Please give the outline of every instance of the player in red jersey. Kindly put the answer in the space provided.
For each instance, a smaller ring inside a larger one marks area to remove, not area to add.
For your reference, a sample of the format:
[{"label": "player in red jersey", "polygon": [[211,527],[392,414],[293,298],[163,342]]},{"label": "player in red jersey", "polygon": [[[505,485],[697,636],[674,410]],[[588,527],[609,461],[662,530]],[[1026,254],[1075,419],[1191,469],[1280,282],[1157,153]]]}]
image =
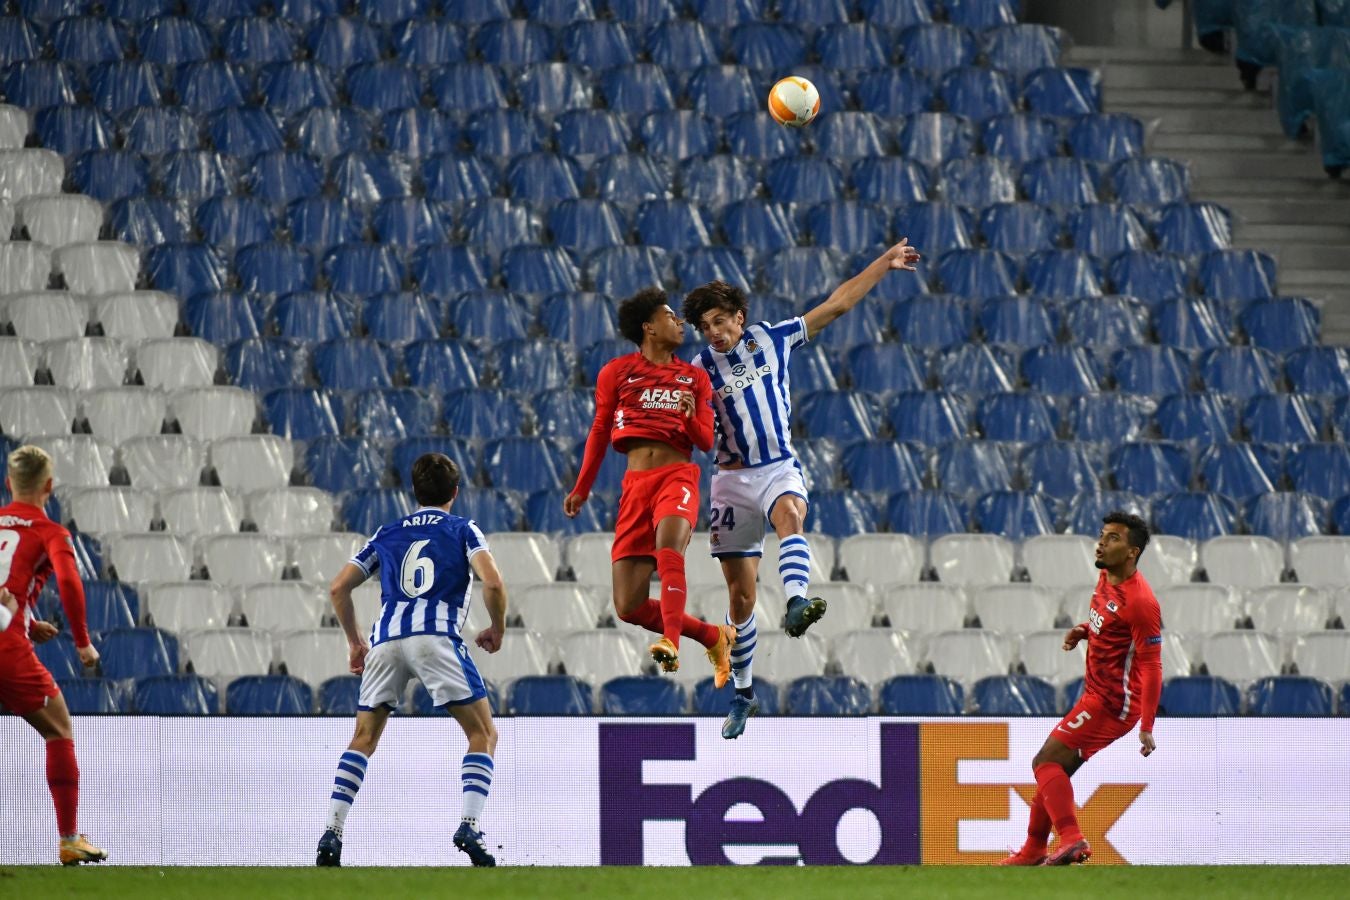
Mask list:
[{"label": "player in red jersey", "polygon": [[48,579],[54,575],[80,660],[88,668],[100,658],[86,628],[84,590],[77,570],[70,534],[64,527],[48,519],[43,510],[53,491],[52,460],[44,450],[31,445],[17,448],[8,457],[6,484],[14,500],[0,509],[0,601],[11,615],[0,637],[0,704],[32,725],[46,742],[46,777],[56,810],[60,838],[59,859],[63,865],[103,861],[107,853],[91,844],[77,829],[79,775],[68,708],[51,675],[35,655],[34,642],[41,643],[57,635],[54,625],[35,619],[33,613],[39,595]]},{"label": "player in red jersey", "polygon": [[[1022,848],[1001,862],[1005,865],[1066,865],[1087,861],[1092,852],[1078,825],[1070,777],[1094,754],[1128,733],[1139,723],[1140,753],[1147,758],[1156,748],[1152,732],[1162,684],[1161,650],[1162,628],[1160,605],[1136,565],[1150,538],[1147,526],[1139,516],[1117,511],[1105,516],[1096,551],[1096,567],[1101,570],[1091,601],[1088,620],[1067,631],[1062,649],[1069,652],[1082,640],[1088,640],[1084,695],[1054,729],[1032,761],[1038,789],[1032,801],[1027,840]],[[1047,857],[1047,842],[1052,825],[1059,838],[1057,852]]]},{"label": "player in red jersey", "polygon": [[[665,291],[653,288],[640,291],[618,307],[619,332],[638,346],[638,351],[609,361],[597,374],[596,411],[575,486],[564,502],[564,513],[573,518],[586,502],[609,443],[628,457],[611,555],[615,611],[621,619],[662,635],[650,648],[653,659],[667,672],[677,671],[679,641],[682,634],[702,643],[714,668],[714,684],[720,689],[728,679],[735,632],[730,626],[715,626],[686,614],[685,552],[699,511],[699,468],[690,461],[693,445],[708,451],[713,439],[711,384],[705,371],[673,356],[685,338],[684,322],[669,307]],[[648,599],[648,587],[654,569],[661,582],[660,601]]]}]

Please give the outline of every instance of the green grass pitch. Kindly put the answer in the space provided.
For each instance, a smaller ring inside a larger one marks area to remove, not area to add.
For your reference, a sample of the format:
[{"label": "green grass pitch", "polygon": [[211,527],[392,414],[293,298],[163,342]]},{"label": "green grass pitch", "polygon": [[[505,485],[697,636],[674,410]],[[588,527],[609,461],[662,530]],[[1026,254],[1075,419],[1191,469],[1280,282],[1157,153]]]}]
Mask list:
[{"label": "green grass pitch", "polygon": [[475,870],[461,868],[381,869],[85,867],[79,870],[56,867],[0,867],[0,897],[131,897],[140,898],[289,897],[462,897],[477,900],[583,897],[590,900],[648,895],[739,900],[747,898],[854,900],[865,898],[1016,898],[1090,900],[1112,897],[1151,900],[1158,897],[1221,898],[1326,898],[1347,896],[1350,868],[1330,866],[1182,867],[1094,867],[1090,865],[1056,870],[1001,869],[989,867],[641,868],[510,868]]}]

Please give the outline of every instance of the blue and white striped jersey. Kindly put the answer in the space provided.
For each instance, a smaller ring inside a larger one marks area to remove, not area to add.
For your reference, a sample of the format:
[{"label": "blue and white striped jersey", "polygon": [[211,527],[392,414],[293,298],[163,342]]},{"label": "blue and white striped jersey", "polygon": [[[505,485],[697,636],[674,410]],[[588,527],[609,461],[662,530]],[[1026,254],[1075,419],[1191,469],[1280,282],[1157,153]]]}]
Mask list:
[{"label": "blue and white striped jersey", "polygon": [[798,317],[771,325],[761,322],[745,327],[740,341],[724,353],[706,346],[693,361],[708,371],[713,389],[713,403],[716,414],[714,446],[717,464],[739,463],[748,467],[761,466],[792,457],[791,432],[791,404],[788,367],[791,351],[808,340],[807,328],[803,319]]},{"label": "blue and white striped jersey", "polygon": [[381,527],[350,561],[369,576],[378,574],[381,580],[382,602],[380,616],[371,628],[370,645],[414,635],[437,634],[458,639],[469,608],[472,574],[469,559],[488,548],[484,535],[473,521],[435,508],[423,507],[395,522]]}]

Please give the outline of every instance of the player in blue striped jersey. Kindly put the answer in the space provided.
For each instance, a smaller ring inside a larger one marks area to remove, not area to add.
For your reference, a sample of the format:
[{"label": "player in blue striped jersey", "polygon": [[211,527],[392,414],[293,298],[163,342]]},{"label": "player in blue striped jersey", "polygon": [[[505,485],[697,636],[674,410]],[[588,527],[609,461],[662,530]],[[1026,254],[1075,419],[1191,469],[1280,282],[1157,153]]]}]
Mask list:
[{"label": "player in blue striped jersey", "polygon": [[701,331],[708,344],[692,361],[708,371],[714,392],[716,470],[712,481],[709,524],[712,555],[719,558],[730,595],[727,622],[738,630],[732,653],[732,672],[736,693],[722,731],[724,738],[737,738],[744,730],[747,718],[757,712],[751,668],[757,633],[754,612],[758,567],[762,554],[766,518],[780,539],[778,569],[788,602],[783,629],[796,638],[825,613],[824,599],[809,597],[810,547],[803,534],[808,505],[807,487],[791,443],[791,402],[788,368],[791,352],[811,339],[830,323],[853,308],[891,270],[913,271],[919,252],[901,240],[803,316],[776,323],[749,323],[745,291],[718,280],[690,291],[683,305],[683,317]]},{"label": "player in blue striped jersey", "polygon": [[[412,486],[419,509],[379,529],[335,578],[329,590],[336,616],[348,639],[350,671],[362,675],[354,738],[338,763],[326,828],[318,846],[318,866],[340,866],[343,826],[391,712],[399,705],[411,677],[421,681],[437,707],[445,707],[463,729],[469,744],[461,765],[462,821],[452,840],[476,866],[496,866],[484,842],[478,821],[490,789],[497,735],[483,682],[460,633],[468,612],[474,575],[482,581],[484,602],[492,623],[477,635],[474,643],[490,654],[501,647],[506,609],[506,588],[484,537],[475,522],[450,513],[461,477],[456,464],[443,454],[427,453],[417,459],[412,468]],[[372,575],[381,578],[382,609],[367,641],[358,630],[351,592]]]}]

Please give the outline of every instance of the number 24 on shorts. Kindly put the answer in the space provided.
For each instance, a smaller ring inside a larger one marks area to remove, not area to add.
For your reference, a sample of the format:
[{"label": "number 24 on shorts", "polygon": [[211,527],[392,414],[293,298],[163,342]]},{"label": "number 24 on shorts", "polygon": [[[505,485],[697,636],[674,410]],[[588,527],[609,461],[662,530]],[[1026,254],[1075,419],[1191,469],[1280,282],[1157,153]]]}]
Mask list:
[{"label": "number 24 on shorts", "polygon": [[712,508],[710,511],[710,517],[709,526],[710,530],[716,530],[723,527],[727,530],[734,530],[735,525],[734,518],[734,509],[730,507],[722,509]]}]

